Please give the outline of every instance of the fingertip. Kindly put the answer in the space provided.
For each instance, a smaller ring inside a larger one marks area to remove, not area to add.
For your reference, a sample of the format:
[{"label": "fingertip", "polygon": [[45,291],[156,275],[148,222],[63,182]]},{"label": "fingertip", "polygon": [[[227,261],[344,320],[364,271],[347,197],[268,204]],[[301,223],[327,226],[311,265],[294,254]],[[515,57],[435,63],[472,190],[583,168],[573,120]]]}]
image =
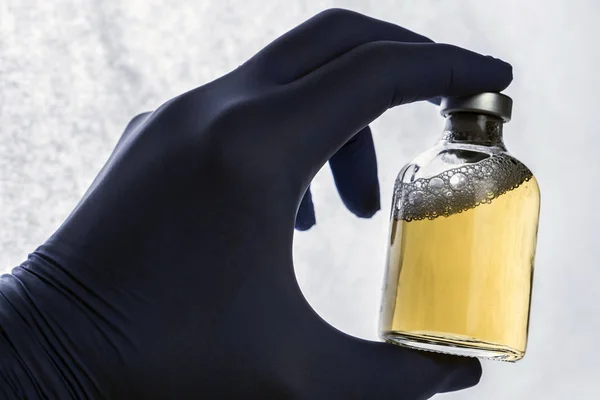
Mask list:
[{"label": "fingertip", "polygon": [[316,219],[314,209],[314,205],[312,201],[312,195],[309,187],[306,191],[301,201],[297,214],[295,222],[295,228],[300,231],[305,231],[309,229],[316,224]]},{"label": "fingertip", "polygon": [[298,220],[297,218],[295,225],[295,229],[299,231],[306,231],[313,227],[316,224],[313,219],[313,221],[308,221]]},{"label": "fingertip", "polygon": [[453,46],[453,50],[455,51],[454,78],[451,91],[460,95],[464,93],[473,94],[486,91],[499,92],[507,88],[512,81],[512,66],[508,63],[499,59],[489,56],[483,56],[474,52]]},{"label": "fingertip", "polygon": [[488,56],[494,63],[497,70],[497,75],[499,80],[499,84],[502,88],[501,90],[505,89],[509,86],[513,79],[513,66],[509,63],[498,58],[492,56]]},{"label": "fingertip", "polygon": [[[454,45],[436,43],[438,44],[422,44],[405,47],[412,52],[414,65],[429,72],[423,75],[416,68],[413,73],[414,77],[409,86],[403,89],[420,93],[415,97],[403,96],[412,99],[416,98],[427,99],[435,103],[438,96],[460,96],[471,95],[484,92],[501,92],[509,86],[513,78],[513,69],[512,65],[498,58],[483,55]],[[438,61],[432,64],[432,60]]]},{"label": "fingertip", "polygon": [[453,372],[449,379],[449,381],[443,391],[444,392],[449,392],[461,390],[475,386],[480,382],[483,372],[481,364],[478,359],[469,357],[460,358],[456,357],[452,357],[453,359],[451,368]]},{"label": "fingertip", "polygon": [[482,373],[481,365],[478,359],[416,350],[381,342],[370,342],[360,339],[345,336],[338,339],[340,346],[336,348],[339,359],[333,361],[338,367],[340,374],[340,378],[347,385],[349,381],[354,383],[356,392],[367,394],[374,398],[383,393],[390,398],[429,398],[435,394],[451,392],[466,389],[479,383]]},{"label": "fingertip", "polygon": [[[481,89],[480,92],[487,91],[492,91],[499,92],[507,88],[511,83],[513,79],[513,69],[512,65],[500,59],[487,55],[484,60],[488,64],[478,69],[479,73],[473,76],[479,76],[483,78],[484,82],[474,82],[478,85],[483,88],[487,86],[494,89]],[[458,84],[455,77],[452,83],[453,88],[461,93],[465,90],[462,88],[467,86],[460,82]],[[439,96],[427,99],[428,102],[438,106],[441,104],[442,97]],[[468,90],[467,88],[467,94],[475,94],[478,89]]]},{"label": "fingertip", "polygon": [[363,196],[359,202],[346,201],[346,205],[349,210],[355,215],[360,218],[368,219],[373,217],[381,208],[380,199],[378,194],[380,190],[374,190],[369,193],[377,193],[377,196]]},{"label": "fingertip", "polygon": [[377,169],[377,162],[371,129],[367,126],[346,143],[329,161],[330,166],[339,195],[346,208],[356,216],[360,218],[371,218],[381,209],[380,192]]}]

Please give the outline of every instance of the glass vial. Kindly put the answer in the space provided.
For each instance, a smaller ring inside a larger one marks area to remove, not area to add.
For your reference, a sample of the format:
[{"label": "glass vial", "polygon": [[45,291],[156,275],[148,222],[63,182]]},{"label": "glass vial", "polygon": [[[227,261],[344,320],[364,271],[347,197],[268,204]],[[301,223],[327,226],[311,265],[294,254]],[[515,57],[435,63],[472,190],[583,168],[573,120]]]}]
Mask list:
[{"label": "glass vial", "polygon": [[441,110],[447,122],[442,137],[434,147],[419,156],[401,170],[396,181],[393,199],[388,253],[379,328],[380,335],[385,341],[412,348],[465,356],[516,362],[524,356],[526,349],[540,201],[538,184],[531,171],[508,152],[503,142],[503,124],[511,119],[512,99],[499,93],[483,93],[474,96],[442,99]]}]

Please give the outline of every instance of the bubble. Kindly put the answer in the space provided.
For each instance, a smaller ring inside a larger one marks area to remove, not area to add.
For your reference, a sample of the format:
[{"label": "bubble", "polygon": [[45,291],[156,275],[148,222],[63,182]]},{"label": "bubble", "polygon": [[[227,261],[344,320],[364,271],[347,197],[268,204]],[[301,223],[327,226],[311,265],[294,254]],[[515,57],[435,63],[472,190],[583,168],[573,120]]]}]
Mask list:
[{"label": "bubble", "polygon": [[494,197],[494,193],[492,191],[488,191],[486,194],[486,197],[489,199],[493,199]]},{"label": "bubble", "polygon": [[453,196],[453,195],[452,191],[448,191],[450,190],[446,191],[444,195],[446,196],[444,197],[448,197],[448,198]]},{"label": "bubble", "polygon": [[438,194],[436,193],[440,193],[443,190],[444,186],[444,181],[440,178],[439,177],[435,177],[430,180],[428,185],[428,189],[432,192]]},{"label": "bubble", "polygon": [[408,200],[411,205],[415,205],[419,204],[423,201],[424,195],[425,194],[421,191],[414,191],[408,194]]},{"label": "bubble", "polygon": [[464,188],[468,183],[468,179],[466,175],[460,172],[453,175],[449,182],[452,189],[456,190],[460,190]]}]

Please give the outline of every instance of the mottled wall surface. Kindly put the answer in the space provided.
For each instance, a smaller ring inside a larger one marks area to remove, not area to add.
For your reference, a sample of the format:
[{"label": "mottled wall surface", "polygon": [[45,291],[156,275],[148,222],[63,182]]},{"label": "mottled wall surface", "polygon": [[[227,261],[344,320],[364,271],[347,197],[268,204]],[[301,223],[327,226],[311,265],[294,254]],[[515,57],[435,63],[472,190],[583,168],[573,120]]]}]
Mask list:
[{"label": "mottled wall surface", "polygon": [[[18,264],[64,220],[105,161],[127,121],[137,113],[153,109],[172,96],[209,81],[233,69],[274,38],[323,9],[334,6],[350,8],[409,27],[438,41],[456,44],[508,60],[515,66],[515,82],[506,92],[515,99],[514,119],[505,129],[509,149],[538,175],[542,191],[542,209],[529,352],[524,360],[514,365],[484,362],[485,377],[474,390],[439,397],[462,399],[595,399],[599,349],[595,346],[600,328],[600,265],[599,215],[596,211],[600,178],[600,137],[596,127],[597,95],[600,85],[596,70],[600,60],[598,47],[600,3],[590,0],[556,1],[443,1],[435,0],[405,1],[230,0],[70,1],[0,0],[0,273]],[[298,279],[310,303],[329,323],[351,334],[374,340],[386,245],[387,217],[394,177],[404,163],[431,144],[440,132],[441,121],[434,106],[418,103],[389,111],[373,124],[380,167],[383,209],[373,220],[356,220],[342,207],[326,166],[312,185],[318,223],[312,230],[296,235],[295,256]]]}]

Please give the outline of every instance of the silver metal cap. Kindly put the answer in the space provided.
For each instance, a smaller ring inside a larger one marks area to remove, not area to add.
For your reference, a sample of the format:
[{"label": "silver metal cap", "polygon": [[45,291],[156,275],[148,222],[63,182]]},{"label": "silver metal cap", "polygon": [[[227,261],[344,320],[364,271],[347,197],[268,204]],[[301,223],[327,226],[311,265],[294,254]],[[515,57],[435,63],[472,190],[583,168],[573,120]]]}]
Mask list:
[{"label": "silver metal cap", "polygon": [[511,98],[503,94],[492,92],[487,92],[470,96],[456,97],[443,97],[441,100],[440,109],[441,115],[445,117],[454,112],[473,112],[486,114],[496,116],[501,118],[506,122],[510,121],[512,113],[512,106],[513,102]]}]

